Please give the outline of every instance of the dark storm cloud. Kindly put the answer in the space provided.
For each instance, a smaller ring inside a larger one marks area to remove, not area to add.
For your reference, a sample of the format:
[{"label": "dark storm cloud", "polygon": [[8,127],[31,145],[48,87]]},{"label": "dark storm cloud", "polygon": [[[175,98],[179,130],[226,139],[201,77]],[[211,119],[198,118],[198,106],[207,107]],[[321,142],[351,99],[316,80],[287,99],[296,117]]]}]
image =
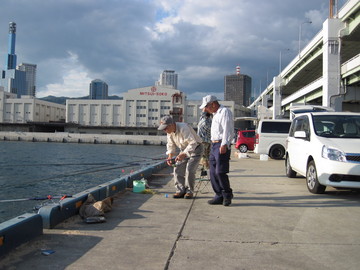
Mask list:
[{"label": "dark storm cloud", "polygon": [[[253,88],[263,87],[279,71],[279,52],[283,50],[283,67],[297,54],[298,44],[299,24],[310,19],[313,23],[304,25],[302,38],[303,46],[322,28],[322,24],[328,15],[328,1],[324,0],[251,0],[198,1],[176,0],[171,1],[153,0],[64,0],[60,1],[48,0],[2,0],[0,12],[0,53],[5,61],[7,50],[7,40],[8,22],[15,21],[18,27],[16,49],[19,62],[38,64],[37,88],[39,96],[51,94],[60,96],[64,95],[79,96],[87,95],[90,81],[97,78],[104,80],[109,84],[109,93],[118,95],[130,89],[152,85],[164,69],[174,69],[179,75],[179,88],[193,97],[212,92],[222,97],[224,76],[235,72],[235,65],[240,64],[242,73],[253,77]],[[338,1],[340,6],[346,1]]]}]

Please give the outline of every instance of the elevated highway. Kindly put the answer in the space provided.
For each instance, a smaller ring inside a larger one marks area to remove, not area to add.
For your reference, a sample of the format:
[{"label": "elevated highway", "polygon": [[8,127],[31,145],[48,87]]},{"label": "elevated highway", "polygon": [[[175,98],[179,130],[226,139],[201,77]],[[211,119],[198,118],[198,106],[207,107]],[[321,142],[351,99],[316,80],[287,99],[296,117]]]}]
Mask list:
[{"label": "elevated highway", "polygon": [[299,53],[273,80],[263,91],[259,97],[249,106],[257,114],[258,118],[269,117],[274,118],[281,118],[287,115],[291,104],[306,104],[326,106],[334,108],[337,111],[355,111],[360,112],[360,2],[357,0],[349,0],[339,11],[336,15],[329,18],[323,23],[323,27],[320,31]]}]

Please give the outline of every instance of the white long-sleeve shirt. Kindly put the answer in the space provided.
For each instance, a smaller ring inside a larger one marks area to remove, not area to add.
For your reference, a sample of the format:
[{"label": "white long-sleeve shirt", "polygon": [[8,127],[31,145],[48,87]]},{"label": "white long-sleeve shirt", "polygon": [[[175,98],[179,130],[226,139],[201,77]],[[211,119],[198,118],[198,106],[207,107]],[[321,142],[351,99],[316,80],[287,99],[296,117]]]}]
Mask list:
[{"label": "white long-sleeve shirt", "polygon": [[193,128],[186,123],[180,122],[176,122],[176,132],[167,134],[167,151],[166,153],[167,155],[176,153],[176,148],[178,147],[182,153],[185,153],[189,158],[197,146],[202,143],[202,142],[201,138],[197,135]]},{"label": "white long-sleeve shirt", "polygon": [[221,145],[227,145],[230,149],[230,146],[234,136],[234,123],[233,116],[231,110],[227,108],[222,105],[221,104],[217,111],[213,114],[213,118],[211,128],[211,140],[213,141],[217,141],[221,140]]}]

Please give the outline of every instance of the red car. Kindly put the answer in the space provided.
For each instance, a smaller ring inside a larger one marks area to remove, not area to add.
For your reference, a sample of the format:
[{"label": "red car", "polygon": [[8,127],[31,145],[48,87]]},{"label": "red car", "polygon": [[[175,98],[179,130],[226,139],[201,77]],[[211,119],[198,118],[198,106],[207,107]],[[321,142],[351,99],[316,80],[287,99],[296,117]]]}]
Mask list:
[{"label": "red car", "polygon": [[238,135],[235,147],[237,149],[242,153],[246,153],[249,150],[254,150],[255,140],[255,130],[239,130],[238,133]]}]

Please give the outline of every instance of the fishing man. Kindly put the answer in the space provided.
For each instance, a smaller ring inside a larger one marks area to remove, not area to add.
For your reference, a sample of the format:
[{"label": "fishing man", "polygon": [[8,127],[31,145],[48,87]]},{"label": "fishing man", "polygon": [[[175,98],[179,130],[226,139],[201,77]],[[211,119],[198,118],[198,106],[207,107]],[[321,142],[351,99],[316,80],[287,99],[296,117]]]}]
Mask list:
[{"label": "fishing man", "polygon": [[[162,118],[159,125],[158,130],[164,130],[167,134],[167,164],[171,167],[173,164],[173,157],[175,157],[174,177],[176,192],[173,196],[173,198],[182,198],[189,199],[193,198],[195,182],[195,174],[199,164],[203,150],[202,139],[197,135],[195,131],[189,124],[181,122],[175,122],[171,116],[167,115]],[[180,152],[175,158],[177,148],[181,149]]]},{"label": "fishing man", "polygon": [[215,96],[207,95],[203,99],[200,109],[203,109],[207,112],[213,114],[211,129],[211,148],[209,160],[210,166],[210,179],[215,195],[215,197],[207,202],[212,205],[217,204],[222,204],[225,206],[229,206],[233,197],[232,191],[227,173],[229,172],[231,148],[231,143],[234,136],[234,122],[231,110],[219,104],[218,100]]}]

